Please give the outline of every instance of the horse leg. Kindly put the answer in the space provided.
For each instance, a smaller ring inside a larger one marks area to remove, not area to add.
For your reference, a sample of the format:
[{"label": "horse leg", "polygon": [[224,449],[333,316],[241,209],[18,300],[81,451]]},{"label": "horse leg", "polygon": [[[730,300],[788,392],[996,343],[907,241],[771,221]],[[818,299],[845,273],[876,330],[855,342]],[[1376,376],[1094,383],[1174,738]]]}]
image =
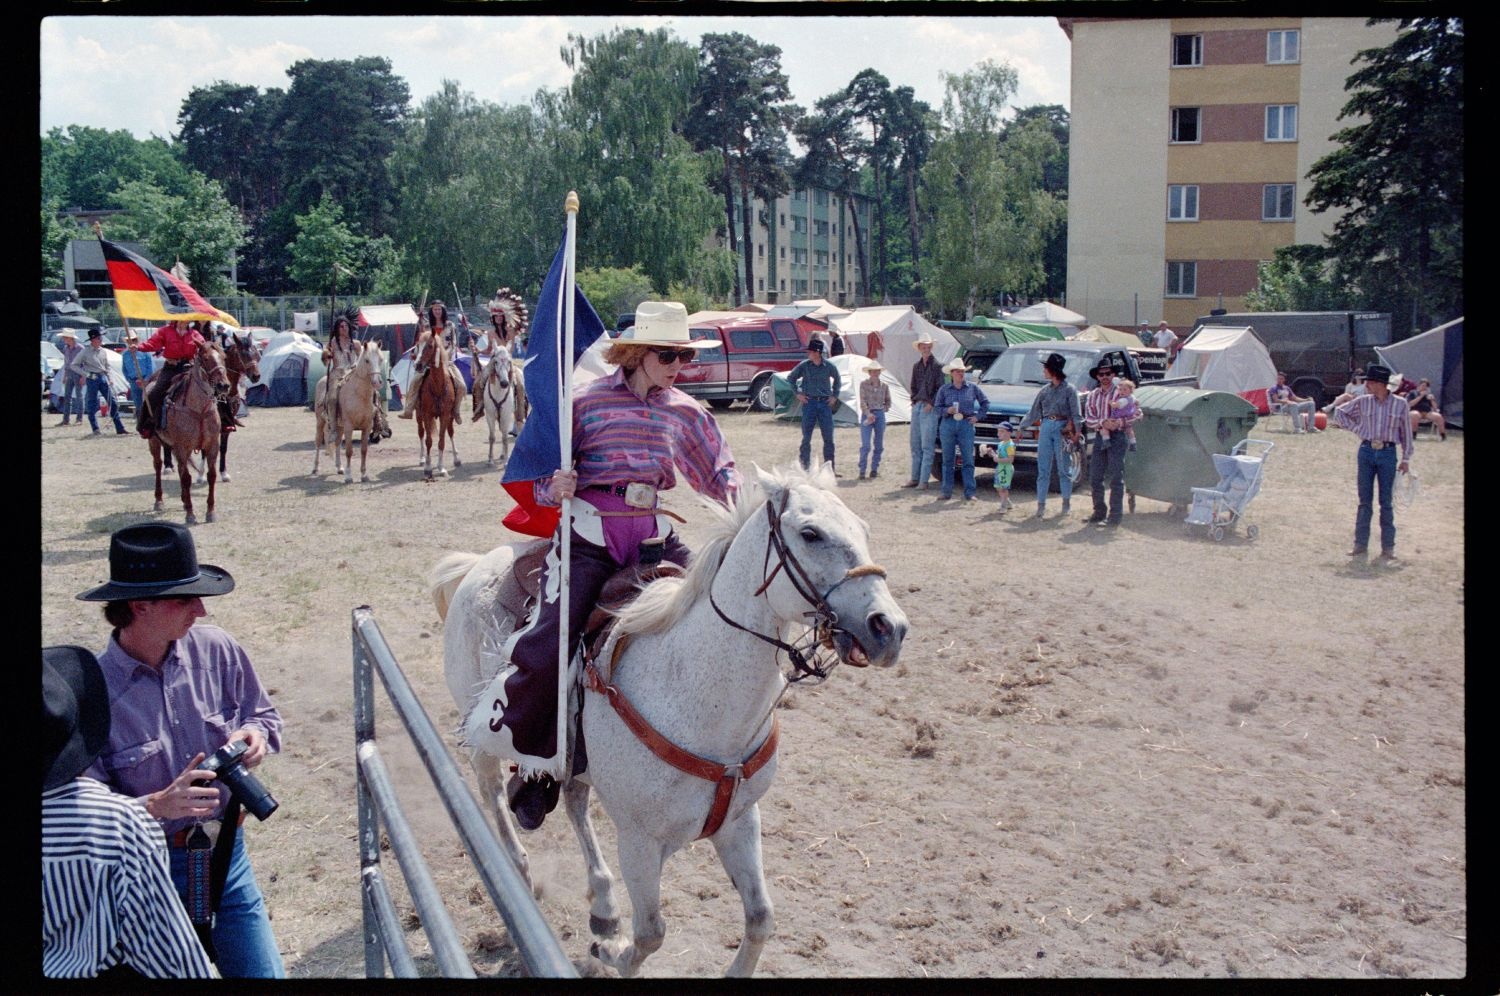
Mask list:
[{"label": "horse leg", "polygon": [[216,521],[215,506],[215,493],[217,478],[216,454],[211,451],[204,451],[204,459],[207,475],[208,492],[207,497],[207,507],[205,521],[209,523]]},{"label": "horse leg", "polygon": [[632,977],[646,957],[661,947],[666,931],[665,922],[660,912],[660,877],[665,856],[660,842],[633,828],[619,827],[618,850],[621,874],[625,882],[633,909],[632,924],[633,939],[629,941],[622,939],[592,942],[590,952],[604,964],[614,969],[623,977]]},{"label": "horse leg", "polygon": [[[371,434],[374,430],[373,421],[361,431],[361,468],[360,479],[363,484],[369,480],[366,468],[367,459],[367,455]],[[352,455],[350,459],[352,461]]]},{"label": "horse leg", "polygon": [[226,432],[221,433],[218,461],[219,479],[227,483],[231,482],[227,469],[227,453],[228,441],[230,434]]},{"label": "horse leg", "polygon": [[599,845],[588,809],[590,790],[588,785],[575,778],[569,780],[563,791],[565,808],[576,835],[586,863],[588,883],[587,896],[591,903],[590,914],[590,931],[597,939],[614,938],[619,930],[619,913],[613,890],[614,878],[606,863]]},{"label": "horse leg", "polygon": [[190,451],[185,449],[176,451],[176,462],[180,480],[181,498],[186,514],[186,524],[192,525],[197,523],[191,499],[192,473],[190,467]]},{"label": "horse leg", "polygon": [[485,414],[488,431],[488,451],[487,466],[494,466],[494,451],[496,439],[497,424],[493,404],[486,399]]},{"label": "horse leg", "polygon": [[456,446],[455,428],[461,422],[457,418],[447,422],[445,429],[449,446],[452,451],[453,459],[453,467],[456,469],[462,465]]},{"label": "horse leg", "polygon": [[728,977],[747,977],[753,973],[762,950],[774,928],[773,908],[766,887],[762,863],[760,818],[757,805],[753,805],[740,818],[722,828],[712,839],[720,860],[742,900],[745,918],[745,933],[734,960],[726,971]]},{"label": "horse leg", "polygon": [[349,424],[341,424],[339,430],[339,441],[343,449],[344,461],[344,479],[346,484],[353,482],[352,461],[355,428]]},{"label": "horse leg", "polygon": [[535,893],[535,888],[529,873],[529,859],[510,817],[505,799],[505,775],[502,760],[492,755],[476,753],[470,758],[479,783],[481,796],[490,806],[498,837],[503,847],[529,888]]},{"label": "horse leg", "polygon": [[162,449],[157,438],[153,435],[150,447],[155,475],[155,490],[154,511],[159,512],[163,510],[163,498],[162,475],[163,466]]}]

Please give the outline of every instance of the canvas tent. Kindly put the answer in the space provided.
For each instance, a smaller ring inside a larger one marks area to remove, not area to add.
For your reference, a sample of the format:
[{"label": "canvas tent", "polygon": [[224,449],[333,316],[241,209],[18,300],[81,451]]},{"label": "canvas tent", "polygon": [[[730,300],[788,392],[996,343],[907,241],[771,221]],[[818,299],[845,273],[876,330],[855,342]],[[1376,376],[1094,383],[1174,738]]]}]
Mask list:
[{"label": "canvas tent", "polygon": [[1191,378],[1198,389],[1235,393],[1254,404],[1261,415],[1267,412],[1265,392],[1276,383],[1276,370],[1268,350],[1251,327],[1228,327],[1200,326],[1183,345],[1166,373],[1166,379]]},{"label": "canvas tent", "polygon": [[1073,327],[1082,328],[1088,324],[1087,319],[1082,315],[1054,303],[1045,301],[1015,311],[1005,317],[1010,321],[1048,325],[1058,327]]},{"label": "canvas tent", "polygon": [[321,358],[321,347],[307,335],[293,330],[287,330],[272,336],[262,354],[259,364],[262,380],[246,390],[246,404],[254,406],[288,406],[308,404],[310,385],[314,385],[325,373]]},{"label": "canvas tent", "polygon": [[400,356],[415,344],[418,333],[418,316],[410,304],[363,306],[359,309],[359,327],[355,332],[357,339],[379,341],[386,350],[388,360],[394,366]]},{"label": "canvas tent", "polygon": [[977,315],[970,320],[969,324],[976,329],[999,329],[1005,331],[1007,342],[1011,344],[1048,339],[1064,339],[1066,329],[1061,327],[1044,324],[1021,322],[1008,318],[1000,319]]},{"label": "canvas tent", "polygon": [[948,331],[929,322],[908,305],[860,308],[841,318],[834,318],[830,321],[844,337],[847,353],[862,356],[867,354],[867,341],[872,333],[879,334],[882,346],[878,359],[904,388],[909,389],[910,370],[919,358],[915,343],[921,333],[926,332],[934,339],[933,356],[942,365],[959,354],[959,343]]},{"label": "canvas tent", "polygon": [[687,322],[690,327],[720,322],[738,320],[748,317],[747,312],[740,310],[733,311],[715,310],[702,310],[688,315]]},{"label": "canvas tent", "polygon": [[844,317],[852,312],[848,309],[838,307],[823,299],[809,299],[793,301],[795,307],[811,308],[810,317],[827,321],[833,318]]},{"label": "canvas tent", "polygon": [[1067,339],[1075,341],[1105,343],[1137,348],[1141,347],[1141,341],[1138,335],[1131,332],[1120,331],[1095,324],[1093,324],[1076,333],[1068,335]]},{"label": "canvas tent", "polygon": [[[833,365],[840,375],[840,404],[834,415],[834,425],[856,426],[863,414],[859,406],[858,385],[869,377],[866,370],[871,360],[865,356],[847,353],[825,360]],[[885,368],[880,379],[890,388],[891,406],[887,413],[887,425],[911,422],[911,405],[910,394],[882,359],[881,364]],[[776,399],[775,416],[780,419],[800,419],[802,406],[795,396],[784,374],[773,374],[773,383]]]},{"label": "canvas tent", "polygon": [[1384,364],[1413,382],[1424,378],[1428,379],[1447,425],[1463,428],[1463,318],[1461,317],[1391,346],[1376,347],[1376,353]]}]

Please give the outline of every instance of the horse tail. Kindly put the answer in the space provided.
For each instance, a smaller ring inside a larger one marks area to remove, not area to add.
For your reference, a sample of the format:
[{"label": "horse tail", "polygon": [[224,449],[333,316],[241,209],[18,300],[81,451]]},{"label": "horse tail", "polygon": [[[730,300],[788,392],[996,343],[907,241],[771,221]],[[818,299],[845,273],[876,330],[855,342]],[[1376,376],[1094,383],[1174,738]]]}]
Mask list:
[{"label": "horse tail", "polygon": [[440,619],[445,620],[455,592],[469,572],[482,557],[478,554],[463,552],[449,552],[442,557],[430,572],[427,579],[430,593],[438,612]]}]

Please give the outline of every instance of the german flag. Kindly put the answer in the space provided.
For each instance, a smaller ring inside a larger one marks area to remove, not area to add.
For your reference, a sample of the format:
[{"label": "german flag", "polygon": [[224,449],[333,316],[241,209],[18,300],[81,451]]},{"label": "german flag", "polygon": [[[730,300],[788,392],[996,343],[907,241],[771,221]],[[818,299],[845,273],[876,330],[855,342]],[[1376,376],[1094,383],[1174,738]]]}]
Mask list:
[{"label": "german flag", "polygon": [[239,328],[238,322],[230,315],[215,308],[188,284],[119,245],[101,238],[100,241],[117,305],[123,317],[148,320],[171,321],[214,320]]}]

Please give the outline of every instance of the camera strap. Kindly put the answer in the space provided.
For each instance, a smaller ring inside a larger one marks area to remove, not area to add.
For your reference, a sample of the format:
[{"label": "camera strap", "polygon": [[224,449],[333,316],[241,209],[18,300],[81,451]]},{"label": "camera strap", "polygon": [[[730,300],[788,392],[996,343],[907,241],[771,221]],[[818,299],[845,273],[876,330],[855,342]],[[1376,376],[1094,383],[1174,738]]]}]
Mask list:
[{"label": "camera strap", "polygon": [[210,959],[214,960],[217,956],[212,941],[213,905],[211,894],[211,868],[212,844],[202,825],[198,824],[192,829],[185,846],[187,866],[187,885],[185,905],[195,932]]},{"label": "camera strap", "polygon": [[211,873],[210,897],[213,910],[217,911],[221,904],[226,885],[228,869],[239,826],[241,814],[241,804],[238,798],[231,794],[224,814],[218,839],[214,845],[210,869]]}]

